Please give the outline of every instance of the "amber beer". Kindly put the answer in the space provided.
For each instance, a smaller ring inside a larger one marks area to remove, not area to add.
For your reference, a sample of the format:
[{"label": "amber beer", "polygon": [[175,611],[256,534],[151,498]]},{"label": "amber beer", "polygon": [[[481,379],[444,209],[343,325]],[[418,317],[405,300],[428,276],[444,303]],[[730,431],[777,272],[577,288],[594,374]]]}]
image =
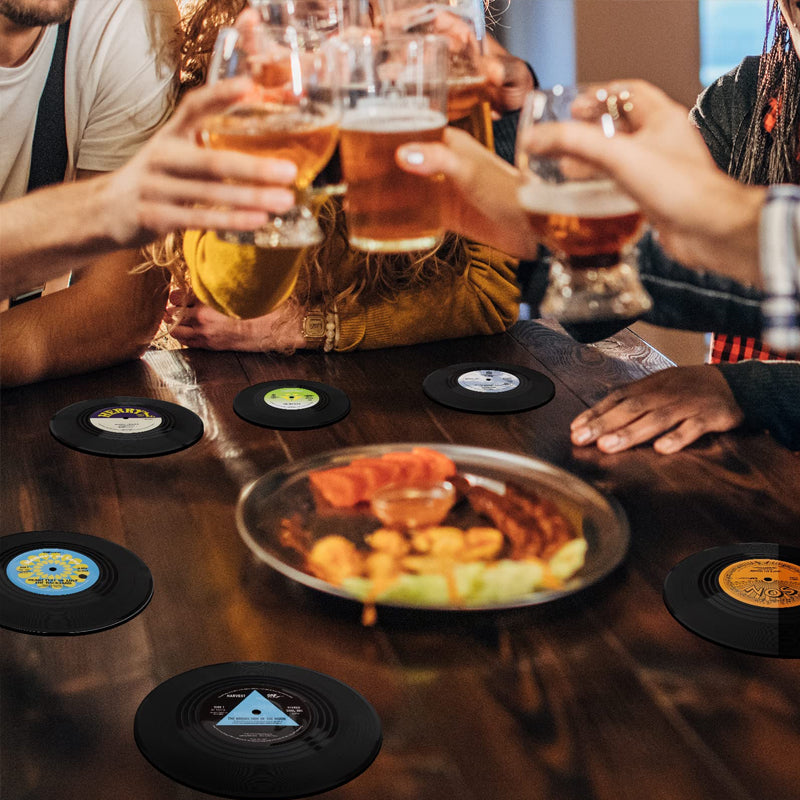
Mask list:
[{"label": "amber beer", "polygon": [[569,262],[571,268],[588,269],[614,266],[620,261],[622,254],[637,238],[642,225],[643,217],[635,201],[623,193],[609,180],[595,180],[553,184],[531,181],[521,188],[519,198],[535,233],[547,247]]},{"label": "amber beer", "polygon": [[342,123],[340,149],[343,175],[348,187],[345,204],[349,241],[354,247],[371,252],[404,252],[433,248],[439,243],[443,234],[442,216],[443,182],[441,178],[417,176],[406,172],[395,164],[395,151],[403,143],[441,141],[447,120],[445,113],[413,105],[407,108],[386,105],[379,110],[359,108],[345,115]]},{"label": "amber beer", "polygon": [[338,140],[338,116],[332,111],[328,112],[318,107],[312,110],[297,108],[287,113],[287,106],[266,104],[239,105],[223,113],[207,117],[203,122],[201,138],[204,145],[211,148],[233,150],[254,155],[265,156],[292,161],[299,168],[294,186],[299,190],[305,190],[332,156]]},{"label": "amber beer", "polygon": [[466,131],[490,150],[494,150],[494,141],[490,103],[488,98],[486,77],[482,75],[466,75],[458,77],[450,77],[447,82],[448,93],[447,104],[449,124]]}]

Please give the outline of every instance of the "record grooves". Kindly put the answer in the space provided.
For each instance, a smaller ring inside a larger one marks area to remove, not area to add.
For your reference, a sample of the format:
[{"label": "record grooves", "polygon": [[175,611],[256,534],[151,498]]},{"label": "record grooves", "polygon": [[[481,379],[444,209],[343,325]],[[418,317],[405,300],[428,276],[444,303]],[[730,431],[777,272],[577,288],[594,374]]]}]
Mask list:
[{"label": "record grooves", "polygon": [[664,582],[663,598],[668,611],[688,630],[712,642],[741,651],[764,656],[800,658],[800,548],[768,543],[744,543],[711,548],[689,556],[671,570]]},{"label": "record grooves", "polygon": [[350,402],[348,396],[340,389],[315,381],[284,379],[255,384],[239,392],[234,400],[233,407],[236,414],[246,421],[259,426],[282,430],[298,430],[319,428],[338,422],[350,412]]},{"label": "record grooves", "polygon": [[149,569],[133,552],[102,538],[64,531],[32,531],[0,537],[0,627],[20,632],[41,635],[76,635],[106,630],[130,620],[147,606],[153,594],[153,580]]},{"label": "record grooves", "polygon": [[160,456],[186,449],[197,442],[203,436],[203,423],[199,416],[178,404],[151,398],[117,396],[107,398],[83,401],[67,406],[52,417],[50,424],[51,435],[63,444],[81,452],[107,457],[132,458]]},{"label": "record grooves", "polygon": [[544,405],[552,399],[555,393],[555,387],[552,381],[542,373],[519,365],[476,362],[467,362],[448,366],[430,373],[423,381],[423,391],[431,399],[447,407],[463,411],[489,414],[512,413],[525,411]]},{"label": "record grooves", "polygon": [[157,769],[179,783],[217,796],[271,800],[305,797],[338,787],[362,773],[379,753],[382,737],[380,721],[372,706],[353,689],[327,675],[291,665],[261,662],[239,662],[206,666],[177,675],[154,688],[140,704],[134,720],[134,737],[144,757]]}]

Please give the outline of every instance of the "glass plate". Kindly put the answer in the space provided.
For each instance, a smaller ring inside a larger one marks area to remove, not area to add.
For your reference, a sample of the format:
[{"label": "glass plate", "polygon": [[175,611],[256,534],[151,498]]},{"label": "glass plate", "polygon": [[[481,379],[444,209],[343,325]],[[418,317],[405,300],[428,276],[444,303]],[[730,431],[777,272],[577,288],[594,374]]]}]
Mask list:
[{"label": "glass plate", "polygon": [[575,593],[600,581],[616,568],[626,555],[629,541],[628,522],[621,508],[576,476],[539,459],[483,448],[433,443],[393,443],[355,447],[327,452],[271,471],[249,483],[241,491],[236,510],[237,525],[241,536],[255,555],[281,573],[300,583],[326,593],[359,602],[351,593],[303,571],[301,556],[280,542],[281,520],[299,514],[300,524],[310,532],[313,540],[332,534],[344,535],[359,544],[363,536],[381,525],[369,511],[329,508],[318,513],[307,476],[311,471],[347,465],[357,457],[378,457],[385,453],[423,447],[437,450],[452,459],[460,472],[473,483],[502,493],[506,481],[511,481],[550,499],[573,521],[579,516],[588,546],[584,566],[559,589],[538,591],[496,604],[459,606],[425,605],[396,602],[377,602],[377,606],[450,611],[483,611],[516,608],[544,603]]}]

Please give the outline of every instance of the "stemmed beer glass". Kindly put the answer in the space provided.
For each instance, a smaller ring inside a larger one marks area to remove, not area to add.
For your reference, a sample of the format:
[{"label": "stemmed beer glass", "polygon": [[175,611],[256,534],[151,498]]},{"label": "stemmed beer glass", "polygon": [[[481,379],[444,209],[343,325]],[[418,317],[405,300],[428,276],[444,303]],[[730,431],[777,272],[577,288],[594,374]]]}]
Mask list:
[{"label": "stemmed beer glass", "polygon": [[549,284],[540,307],[541,316],[572,323],[618,318],[631,321],[651,308],[652,300],[643,287],[637,270],[635,245],[643,226],[643,216],[636,202],[626,194],[605,174],[585,162],[570,157],[550,158],[530,154],[526,145],[533,127],[546,122],[579,121],[600,126],[608,138],[624,127],[624,104],[630,100],[624,90],[617,94],[600,87],[555,87],[549,91],[535,90],[528,95],[522,110],[517,137],[517,164],[526,179],[519,193],[519,199],[535,232],[552,254]]},{"label": "stemmed beer glass", "polygon": [[307,47],[293,26],[272,26],[261,24],[242,31],[229,27],[220,31],[212,58],[209,83],[245,74],[253,79],[254,87],[250,94],[223,112],[208,117],[202,122],[201,141],[207,147],[233,150],[294,161],[298,169],[295,184],[297,202],[294,208],[282,215],[272,215],[267,225],[251,233],[219,232],[220,237],[229,242],[255,244],[262,247],[305,247],[322,241],[322,232],[308,203],[308,187],[333,154],[337,143],[340,114],[332,62],[323,49]]}]

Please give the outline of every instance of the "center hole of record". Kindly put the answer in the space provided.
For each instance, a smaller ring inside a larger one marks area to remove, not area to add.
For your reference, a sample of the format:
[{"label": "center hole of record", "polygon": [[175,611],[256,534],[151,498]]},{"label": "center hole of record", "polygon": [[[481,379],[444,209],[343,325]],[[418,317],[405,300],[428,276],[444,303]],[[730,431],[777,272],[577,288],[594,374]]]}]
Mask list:
[{"label": "center hole of record", "polygon": [[255,715],[259,715],[262,713],[260,709],[253,709],[251,713]]},{"label": "center hole of record", "polygon": [[766,582],[770,582],[774,579],[768,576],[766,576],[762,579]]},{"label": "center hole of record", "polygon": [[49,569],[49,571],[53,572],[57,571],[57,568],[53,566],[52,565]]}]

